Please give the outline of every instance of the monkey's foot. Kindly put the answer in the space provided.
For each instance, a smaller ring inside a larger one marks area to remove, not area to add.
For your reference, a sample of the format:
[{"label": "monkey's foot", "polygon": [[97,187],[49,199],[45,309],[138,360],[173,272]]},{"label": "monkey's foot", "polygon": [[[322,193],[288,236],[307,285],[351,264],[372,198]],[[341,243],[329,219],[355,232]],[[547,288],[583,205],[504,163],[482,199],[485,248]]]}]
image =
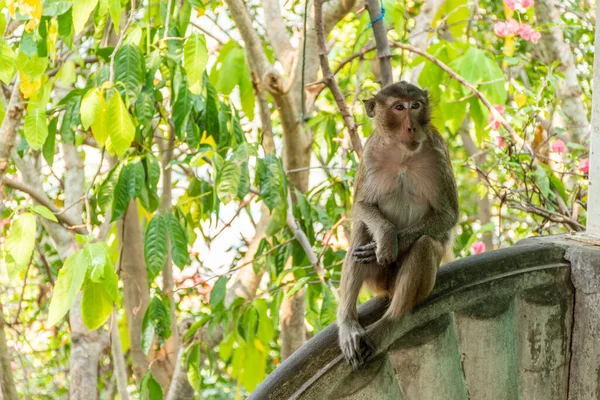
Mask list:
[{"label": "monkey's foot", "polygon": [[359,326],[352,326],[350,327],[340,327],[339,334],[340,347],[345,358],[352,368],[355,371],[373,355],[374,349],[364,329]]}]

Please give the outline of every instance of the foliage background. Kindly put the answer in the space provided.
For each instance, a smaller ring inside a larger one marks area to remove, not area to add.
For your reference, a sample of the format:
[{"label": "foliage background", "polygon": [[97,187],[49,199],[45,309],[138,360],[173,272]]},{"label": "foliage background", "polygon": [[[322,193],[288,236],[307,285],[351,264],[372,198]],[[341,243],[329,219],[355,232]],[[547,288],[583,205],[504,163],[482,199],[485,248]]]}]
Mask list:
[{"label": "foliage background", "polygon": [[[10,358],[1,359],[3,397],[86,398],[95,392],[102,398],[184,396],[192,390],[197,398],[243,398],[295,348],[334,321],[341,266],[348,244],[353,179],[359,159],[337,104],[319,72],[311,2],[307,14],[304,40],[304,2],[174,0],[159,2],[107,0],[0,0],[0,198],[0,261],[1,349],[8,346]],[[588,111],[591,103],[594,9],[592,2],[452,0],[383,1],[394,79],[407,79],[428,88],[434,105],[434,123],[449,145],[460,194],[461,217],[454,244],[454,258],[510,245],[527,236],[581,230],[586,218]],[[333,1],[325,5],[328,59],[363,141],[373,130],[359,102],[379,89],[379,69],[368,12],[361,3]],[[397,44],[409,43],[450,67],[452,74]],[[459,82],[457,76],[472,84],[476,93]]]}]

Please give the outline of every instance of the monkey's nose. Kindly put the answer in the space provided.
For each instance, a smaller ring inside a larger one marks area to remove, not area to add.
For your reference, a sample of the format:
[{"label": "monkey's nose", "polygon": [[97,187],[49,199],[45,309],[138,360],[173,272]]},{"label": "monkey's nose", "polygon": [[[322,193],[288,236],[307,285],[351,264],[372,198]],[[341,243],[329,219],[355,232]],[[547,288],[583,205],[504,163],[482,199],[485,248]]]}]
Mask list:
[{"label": "monkey's nose", "polygon": [[415,133],[416,131],[417,130],[413,127],[408,127],[408,132],[411,133]]}]

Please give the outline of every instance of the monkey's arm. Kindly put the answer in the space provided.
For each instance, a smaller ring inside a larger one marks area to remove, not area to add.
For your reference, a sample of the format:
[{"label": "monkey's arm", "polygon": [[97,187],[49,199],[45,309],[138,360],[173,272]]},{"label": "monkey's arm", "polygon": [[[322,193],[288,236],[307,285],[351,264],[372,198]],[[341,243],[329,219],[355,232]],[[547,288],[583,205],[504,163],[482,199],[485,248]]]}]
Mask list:
[{"label": "monkey's arm", "polygon": [[361,248],[368,247],[374,250],[375,253],[366,258],[357,258],[357,263],[366,264],[376,261],[382,265],[387,265],[393,262],[398,257],[398,242],[397,238],[396,227],[385,217],[377,206],[358,199],[354,206],[353,212],[357,220],[362,221],[373,238],[374,242],[367,244],[362,244]]}]

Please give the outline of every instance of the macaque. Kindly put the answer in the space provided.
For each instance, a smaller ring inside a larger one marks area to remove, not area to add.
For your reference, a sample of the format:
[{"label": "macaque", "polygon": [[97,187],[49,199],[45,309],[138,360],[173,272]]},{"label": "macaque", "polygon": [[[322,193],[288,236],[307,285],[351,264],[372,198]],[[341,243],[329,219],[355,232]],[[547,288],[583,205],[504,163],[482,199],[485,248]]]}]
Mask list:
[{"label": "macaque", "polygon": [[[352,235],[350,248],[344,262],[340,290],[341,299],[338,311],[339,343],[345,358],[355,370],[371,356],[378,341],[376,325],[399,318],[428,296],[433,288],[437,271],[443,255],[451,245],[453,226],[458,222],[458,197],[447,145],[431,122],[428,92],[403,81],[385,87],[373,97],[364,101],[367,115],[374,119],[375,130],[367,140],[355,182],[354,203],[352,209]],[[389,299],[389,307],[382,318],[367,331],[358,323],[356,304],[363,283],[378,295]]]}]

